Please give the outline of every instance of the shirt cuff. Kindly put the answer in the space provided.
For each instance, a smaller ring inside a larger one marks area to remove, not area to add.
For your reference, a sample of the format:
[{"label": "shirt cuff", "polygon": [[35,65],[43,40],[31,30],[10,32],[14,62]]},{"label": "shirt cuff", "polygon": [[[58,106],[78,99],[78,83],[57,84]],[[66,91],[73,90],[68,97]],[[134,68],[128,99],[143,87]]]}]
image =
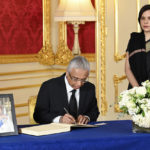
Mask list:
[{"label": "shirt cuff", "polygon": [[59,121],[61,117],[62,116],[58,116],[54,118],[52,122],[55,123],[59,123]]}]

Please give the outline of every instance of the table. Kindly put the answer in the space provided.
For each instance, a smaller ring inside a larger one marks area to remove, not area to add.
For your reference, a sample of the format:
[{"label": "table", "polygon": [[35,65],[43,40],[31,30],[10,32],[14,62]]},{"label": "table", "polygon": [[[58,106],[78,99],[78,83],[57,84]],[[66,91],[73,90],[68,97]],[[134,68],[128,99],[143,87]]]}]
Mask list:
[{"label": "table", "polygon": [[0,150],[141,150],[141,149],[145,150],[149,150],[150,148],[150,134],[146,133],[132,133],[132,122],[129,120],[124,120],[120,121],[104,121],[106,125],[94,128],[85,128],[72,130],[71,132],[59,133],[60,134],[47,135],[38,137],[29,135],[21,134],[20,134],[16,136],[12,136],[0,137]]}]

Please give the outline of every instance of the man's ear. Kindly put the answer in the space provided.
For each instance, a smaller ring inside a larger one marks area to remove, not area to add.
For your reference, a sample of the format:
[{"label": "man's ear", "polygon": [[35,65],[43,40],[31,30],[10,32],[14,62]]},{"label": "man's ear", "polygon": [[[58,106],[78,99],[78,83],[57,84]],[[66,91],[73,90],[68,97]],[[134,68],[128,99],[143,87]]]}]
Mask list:
[{"label": "man's ear", "polygon": [[69,72],[66,72],[66,77],[68,81],[69,79]]},{"label": "man's ear", "polygon": [[67,71],[66,74],[67,78],[69,74]]}]

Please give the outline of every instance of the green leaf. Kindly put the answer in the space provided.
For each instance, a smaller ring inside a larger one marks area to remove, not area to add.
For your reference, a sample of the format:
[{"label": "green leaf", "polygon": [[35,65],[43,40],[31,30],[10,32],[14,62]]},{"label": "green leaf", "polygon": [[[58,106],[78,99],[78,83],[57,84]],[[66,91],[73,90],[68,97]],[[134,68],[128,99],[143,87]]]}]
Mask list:
[{"label": "green leaf", "polygon": [[142,111],[142,116],[145,117],[145,113],[146,112]]},{"label": "green leaf", "polygon": [[121,108],[121,109],[123,112],[128,114],[128,108],[124,106],[122,107]]}]

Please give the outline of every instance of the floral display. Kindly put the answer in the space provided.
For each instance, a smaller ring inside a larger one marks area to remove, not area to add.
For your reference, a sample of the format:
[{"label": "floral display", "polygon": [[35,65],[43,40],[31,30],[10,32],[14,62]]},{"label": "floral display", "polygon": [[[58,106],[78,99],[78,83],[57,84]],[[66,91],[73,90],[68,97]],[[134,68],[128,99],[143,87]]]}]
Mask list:
[{"label": "floral display", "polygon": [[127,90],[126,90],[120,93],[119,98],[119,106],[121,110],[125,113],[130,115],[134,123],[140,127],[149,128],[150,128],[150,81],[148,80],[144,82],[143,81],[142,86],[131,88],[133,89]]}]

